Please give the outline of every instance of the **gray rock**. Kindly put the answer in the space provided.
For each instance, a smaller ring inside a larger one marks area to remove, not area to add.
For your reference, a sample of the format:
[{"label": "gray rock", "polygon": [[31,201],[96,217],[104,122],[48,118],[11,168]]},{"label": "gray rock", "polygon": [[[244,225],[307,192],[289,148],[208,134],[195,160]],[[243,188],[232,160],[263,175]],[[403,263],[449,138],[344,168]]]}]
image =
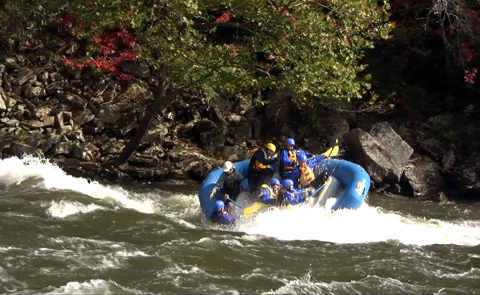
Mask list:
[{"label": "gray rock", "polygon": [[54,95],[61,91],[65,88],[65,82],[63,81],[57,81],[59,82],[54,82],[50,84],[48,84],[45,88],[46,93],[49,95]]},{"label": "gray rock", "polygon": [[23,140],[23,144],[24,143],[27,145],[34,147],[38,147],[43,137],[43,136],[41,132],[37,132],[30,134],[28,137]]},{"label": "gray rock", "polygon": [[19,125],[19,121],[15,119],[10,119],[6,117],[0,119],[0,123],[5,127],[18,127]]},{"label": "gray rock", "polygon": [[12,82],[15,85],[23,85],[29,81],[32,80],[36,80],[36,76],[33,71],[29,70],[25,70],[27,71],[20,72],[17,76]]},{"label": "gray rock", "polygon": [[413,152],[413,150],[406,144],[397,143],[397,146],[392,145],[399,139],[387,129],[380,143],[377,138],[381,137],[380,132],[376,132],[376,137],[372,136],[361,129],[357,128],[344,135],[344,139],[350,151],[352,152],[357,163],[367,170],[373,180],[377,183],[381,183],[385,180],[392,181],[398,183],[403,172],[403,168]]},{"label": "gray rock", "polygon": [[36,117],[41,118],[43,118],[47,116],[51,115],[52,111],[52,107],[50,106],[42,106],[34,109],[34,113]]},{"label": "gray rock", "polygon": [[31,129],[39,129],[43,127],[43,122],[39,120],[24,120],[20,122],[20,126],[22,126]]},{"label": "gray rock", "polygon": [[58,135],[48,135],[46,139],[41,140],[38,146],[45,154],[49,153],[53,146],[60,142],[60,136]]},{"label": "gray rock", "polygon": [[435,196],[444,189],[444,181],[440,174],[440,168],[439,164],[430,159],[428,156],[421,155],[409,161],[405,168],[404,174],[402,177],[402,182],[405,181],[410,186],[413,197],[424,197]]},{"label": "gray rock", "polygon": [[216,128],[216,127],[215,123],[208,119],[204,118],[204,119],[195,122],[194,127],[195,125],[195,132],[197,133],[201,133],[205,132],[210,131]]},{"label": "gray rock", "polygon": [[82,111],[74,111],[72,112],[73,118],[73,122],[74,122],[76,126],[82,126],[87,123],[92,121],[95,117],[95,116],[90,109],[86,109]]},{"label": "gray rock", "polygon": [[68,105],[77,110],[83,110],[86,108],[88,101],[85,99],[75,94],[66,92],[64,93],[57,93],[56,96],[59,100],[59,101]]},{"label": "gray rock", "polygon": [[150,72],[149,68],[143,67],[138,64],[134,62],[123,62],[121,66],[121,68],[124,72],[132,74],[140,78],[144,78],[145,79],[150,77]]},{"label": "gray rock", "polygon": [[49,127],[54,127],[55,125],[55,117],[53,116],[48,116],[44,118],[43,122],[43,126],[44,128]]},{"label": "gray rock", "polygon": [[68,67],[67,70],[67,76],[73,79],[78,80],[81,78],[82,70],[80,68],[76,68]]},{"label": "gray rock", "polygon": [[44,156],[43,152],[39,149],[38,148],[23,144],[14,142],[12,143],[11,143],[9,148],[3,149],[3,154],[5,155],[9,155],[14,156],[20,158],[22,158],[27,155],[30,155],[34,157],[42,157]]},{"label": "gray rock", "polygon": [[29,99],[36,98],[40,96],[46,96],[46,94],[45,90],[41,87],[37,86],[31,87],[30,84],[26,84],[24,89],[23,91],[25,98]]},{"label": "gray rock", "polygon": [[74,158],[85,161],[91,161],[95,158],[94,157],[91,151],[83,145],[82,144],[74,143],[73,144],[71,150],[71,156]]},{"label": "gray rock", "polygon": [[435,139],[431,138],[425,140],[420,143],[420,147],[431,157],[436,160],[441,160],[444,156],[446,152],[446,150],[443,144],[439,141]]},{"label": "gray rock", "polygon": [[0,88],[0,111],[6,111],[7,109],[6,103],[5,102],[9,100],[9,99],[4,92],[2,88]]},{"label": "gray rock", "polygon": [[68,156],[72,151],[73,143],[71,142],[59,142],[50,150],[49,154],[53,156]]},{"label": "gray rock", "polygon": [[136,154],[138,155],[132,155],[128,161],[128,163],[135,166],[144,167],[157,167],[160,163],[160,162],[158,158],[154,156],[140,155]]},{"label": "gray rock", "polygon": [[110,124],[112,125],[116,123],[121,117],[120,113],[117,112],[105,107],[105,108],[100,109],[96,116],[96,117],[104,123],[106,124]]}]

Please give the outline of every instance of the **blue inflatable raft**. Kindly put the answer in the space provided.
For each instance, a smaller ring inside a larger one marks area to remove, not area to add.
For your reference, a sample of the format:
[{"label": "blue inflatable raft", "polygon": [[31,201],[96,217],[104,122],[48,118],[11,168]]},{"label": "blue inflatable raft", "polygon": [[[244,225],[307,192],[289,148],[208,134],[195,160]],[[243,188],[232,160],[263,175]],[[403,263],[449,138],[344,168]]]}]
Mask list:
[{"label": "blue inflatable raft", "polygon": [[[341,186],[341,194],[331,210],[346,209],[358,209],[362,204],[369,191],[370,185],[370,177],[366,171],[359,165],[348,161],[335,159],[326,159],[319,162],[315,168],[321,170],[325,171],[339,182]],[[198,194],[201,207],[206,218],[209,219],[214,211],[215,198],[210,199],[209,197],[212,190],[223,170],[221,167],[208,174],[202,184]],[[235,168],[247,178],[242,182],[243,191],[247,191],[250,187],[247,179],[248,171],[249,159],[235,163]]]}]

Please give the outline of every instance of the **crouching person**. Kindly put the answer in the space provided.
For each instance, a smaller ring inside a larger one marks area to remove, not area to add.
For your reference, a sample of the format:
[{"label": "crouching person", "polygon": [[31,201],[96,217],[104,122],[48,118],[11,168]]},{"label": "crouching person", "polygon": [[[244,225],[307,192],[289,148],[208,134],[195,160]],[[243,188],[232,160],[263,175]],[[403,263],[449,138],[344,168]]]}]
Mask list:
[{"label": "crouching person", "polygon": [[234,222],[234,218],[228,214],[225,210],[225,203],[221,200],[219,200],[215,202],[215,207],[216,211],[212,214],[210,221],[215,224],[228,225],[233,223]]},{"label": "crouching person", "polygon": [[290,179],[285,179],[283,182],[283,186],[282,190],[284,190],[282,204],[287,205],[295,205],[303,202],[307,202],[309,200],[308,195],[308,191],[305,189],[294,189],[294,184],[292,180]]},{"label": "crouching person", "polygon": [[261,188],[262,188],[261,194],[260,194],[259,198],[259,202],[267,204],[275,203],[277,200],[277,195],[280,189],[280,182],[277,178],[272,178],[270,181],[270,186],[266,184],[262,184]]}]

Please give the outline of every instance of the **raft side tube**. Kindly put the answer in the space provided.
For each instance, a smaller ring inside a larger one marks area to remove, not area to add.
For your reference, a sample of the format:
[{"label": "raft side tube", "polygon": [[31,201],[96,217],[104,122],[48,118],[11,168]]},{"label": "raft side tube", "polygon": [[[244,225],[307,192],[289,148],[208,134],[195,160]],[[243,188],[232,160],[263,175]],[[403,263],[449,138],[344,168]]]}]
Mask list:
[{"label": "raft side tube", "polygon": [[[223,171],[223,168],[218,168],[207,175],[201,186],[198,194],[201,208],[202,208],[205,215],[206,219],[210,219],[215,210],[215,204],[216,198],[209,198],[211,192],[214,186],[218,180]],[[248,191],[249,187],[248,178],[248,171],[249,159],[236,163],[235,162],[235,166],[236,170],[240,172],[245,178],[242,182],[242,187],[244,191]]]},{"label": "raft side tube", "polygon": [[332,208],[332,210],[344,209],[358,209],[363,203],[369,191],[371,182],[369,174],[358,164],[344,160],[334,159],[327,159],[321,162],[321,164],[326,166],[328,174],[334,176],[345,189],[345,190],[336,203]]}]

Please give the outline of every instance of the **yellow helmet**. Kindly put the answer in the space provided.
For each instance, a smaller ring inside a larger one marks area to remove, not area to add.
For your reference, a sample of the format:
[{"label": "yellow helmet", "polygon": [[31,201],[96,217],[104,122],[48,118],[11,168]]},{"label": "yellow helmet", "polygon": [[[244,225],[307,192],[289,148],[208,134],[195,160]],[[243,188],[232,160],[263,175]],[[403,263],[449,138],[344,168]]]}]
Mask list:
[{"label": "yellow helmet", "polygon": [[266,146],[266,148],[270,149],[273,153],[274,152],[276,151],[276,147],[275,146],[273,143],[268,143]]}]

